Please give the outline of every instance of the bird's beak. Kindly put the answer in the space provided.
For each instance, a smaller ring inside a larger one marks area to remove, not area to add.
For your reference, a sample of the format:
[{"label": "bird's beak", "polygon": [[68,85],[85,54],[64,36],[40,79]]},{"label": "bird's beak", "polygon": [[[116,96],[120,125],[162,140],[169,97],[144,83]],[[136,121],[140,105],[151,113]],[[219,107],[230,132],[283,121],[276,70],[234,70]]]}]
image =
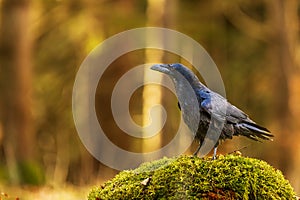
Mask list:
[{"label": "bird's beak", "polygon": [[151,65],[151,69],[157,71],[167,74],[171,73],[170,72],[170,68],[169,70],[168,65],[162,64],[156,64],[152,66]]}]

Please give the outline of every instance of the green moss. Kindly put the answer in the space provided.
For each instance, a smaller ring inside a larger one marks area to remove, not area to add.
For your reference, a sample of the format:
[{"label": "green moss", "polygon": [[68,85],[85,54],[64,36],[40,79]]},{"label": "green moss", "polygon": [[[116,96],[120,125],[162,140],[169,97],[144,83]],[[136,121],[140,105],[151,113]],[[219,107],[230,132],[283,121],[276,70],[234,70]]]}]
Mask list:
[{"label": "green moss", "polygon": [[96,187],[88,194],[88,200],[113,199],[225,199],[263,200],[266,199],[296,199],[293,189],[287,180],[283,177],[282,173],[265,162],[260,160],[233,155],[221,156],[215,160],[208,158],[201,158],[190,156],[182,156],[174,158],[166,158],[148,163],[143,164],[138,168],[134,170],[124,171],[120,172],[117,176],[100,187]]}]

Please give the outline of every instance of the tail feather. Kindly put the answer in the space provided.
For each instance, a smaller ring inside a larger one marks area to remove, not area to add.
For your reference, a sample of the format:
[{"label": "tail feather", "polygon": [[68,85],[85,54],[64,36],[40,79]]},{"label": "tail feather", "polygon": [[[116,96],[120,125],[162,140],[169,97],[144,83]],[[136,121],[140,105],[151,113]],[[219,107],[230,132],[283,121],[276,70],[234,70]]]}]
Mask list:
[{"label": "tail feather", "polygon": [[268,140],[272,140],[272,137],[274,137],[269,130],[252,122],[245,121],[240,124],[239,123],[239,128],[241,128],[240,134],[245,136],[253,140],[258,141],[260,140],[258,139]]},{"label": "tail feather", "polygon": [[243,123],[248,125],[254,128],[254,129],[258,129],[260,131],[258,132],[263,132],[267,134],[268,135],[273,136],[273,135],[269,133],[271,133],[268,129],[257,124],[252,122],[244,121],[243,122]]}]

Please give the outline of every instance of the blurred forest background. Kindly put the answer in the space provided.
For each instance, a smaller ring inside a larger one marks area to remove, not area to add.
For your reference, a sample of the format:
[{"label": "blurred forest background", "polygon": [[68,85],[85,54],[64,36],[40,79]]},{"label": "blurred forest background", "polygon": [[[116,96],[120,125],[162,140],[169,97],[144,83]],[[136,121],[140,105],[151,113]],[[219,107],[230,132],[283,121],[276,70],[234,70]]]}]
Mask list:
[{"label": "blurred forest background", "polygon": [[[102,164],[91,156],[82,144],[76,132],[72,116],[72,89],[76,73],[80,65],[91,50],[104,40],[120,32],[137,27],[154,26],[170,28],[181,32],[196,40],[207,50],[218,66],[225,84],[227,98],[250,115],[254,120],[270,129],[275,135],[274,142],[254,143],[246,139],[239,138],[226,142],[220,148],[219,153],[227,153],[248,146],[241,152],[245,155],[263,159],[282,171],[292,184],[298,194],[300,193],[300,83],[299,8],[300,2],[296,0],[235,0],[231,1],[213,0],[125,0],[0,0],[0,158],[0,185],[62,185],[69,184],[79,186],[90,185],[102,182],[114,176],[118,172]],[[113,88],[119,78],[130,69],[135,66],[146,62],[146,51],[141,50],[122,55],[105,72],[99,83],[101,87],[96,96],[99,123],[112,134],[108,137],[121,148],[137,151],[136,145],[143,145],[146,141],[137,141],[124,134],[117,126],[113,119],[110,108],[110,99]],[[176,130],[180,117],[175,95],[164,89],[162,103],[169,114],[166,126],[161,134],[156,137],[160,142],[151,141],[151,144],[166,145]],[[143,88],[139,88],[133,95],[130,106],[132,116],[137,123],[142,123]],[[180,58],[165,52],[157,52],[153,49],[153,54],[163,53],[166,62],[179,62]]]}]

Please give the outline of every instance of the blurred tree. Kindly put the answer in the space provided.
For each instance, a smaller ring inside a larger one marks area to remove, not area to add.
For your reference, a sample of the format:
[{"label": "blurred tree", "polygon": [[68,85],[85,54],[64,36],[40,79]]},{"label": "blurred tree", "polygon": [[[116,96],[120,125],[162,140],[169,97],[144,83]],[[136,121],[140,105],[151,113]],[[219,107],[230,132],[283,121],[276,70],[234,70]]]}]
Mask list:
[{"label": "blurred tree", "polygon": [[31,60],[32,44],[32,39],[29,28],[30,20],[30,0],[2,0],[1,15],[0,42],[0,58],[1,70],[0,77],[1,99],[0,104],[1,116],[1,120],[3,128],[4,138],[3,147],[10,180],[13,183],[19,183],[23,182],[30,183],[35,183],[39,182],[34,174],[36,169],[32,168],[32,164],[35,160],[36,156],[35,152],[36,148],[35,136],[33,131],[32,110],[32,65]]},{"label": "blurred tree", "polygon": [[[61,185],[68,181],[77,184],[85,183],[91,180],[91,175],[87,176],[85,171],[89,166],[93,165],[93,161],[77,137],[72,118],[71,107],[72,88],[77,66],[78,66],[89,49],[86,43],[91,27],[92,23],[87,23],[89,15],[85,15],[83,11],[86,5],[83,1],[35,1],[36,19],[34,26],[36,44],[34,54],[35,58],[34,63],[34,71],[36,75],[34,80],[35,112],[36,128],[39,152],[39,156],[45,167],[45,171],[47,182],[57,185]],[[82,48],[82,52],[77,50]],[[90,169],[90,173],[95,172]]]},{"label": "blurred tree", "polygon": [[291,111],[294,110],[295,105],[291,104],[291,100],[293,89],[292,90],[293,85],[291,84],[294,72],[296,74],[295,49],[298,40],[297,35],[299,34],[298,29],[299,20],[298,15],[298,0],[292,0],[288,1],[280,0],[270,2],[266,1],[269,11],[271,27],[272,27],[272,34],[270,38],[269,55],[273,57],[273,62],[270,64],[274,66],[274,85],[276,89],[274,93],[274,104],[273,108],[275,108],[274,118],[277,123],[275,127],[277,127],[279,132],[277,135],[277,140],[276,145],[278,145],[277,149],[278,163],[279,168],[283,170],[295,187],[300,188],[300,185],[294,185],[300,172],[296,159],[299,159],[294,156],[294,152],[300,147],[294,138],[300,138],[299,131],[294,130],[293,123],[294,118]]},{"label": "blurred tree", "polygon": [[[154,130],[159,130],[160,127],[162,127],[162,110],[160,109],[155,112],[152,109],[152,115],[151,117],[156,120],[151,120],[149,115],[150,113],[151,107],[157,104],[161,105],[162,96],[162,92],[153,85],[143,87],[143,97],[142,124],[144,127],[149,126],[153,127],[153,129],[143,129],[149,132],[144,131],[143,135],[148,135],[153,134]],[[147,12],[146,10],[147,17],[147,26],[162,26],[165,21],[166,5],[166,1],[164,0],[159,1],[153,0],[147,0]],[[163,52],[157,52],[156,54],[150,49],[145,49],[145,63],[148,63],[156,61],[160,64],[162,62]],[[146,152],[150,150],[148,146],[155,149],[159,149],[161,146],[161,137],[154,137],[156,138],[154,142],[149,142],[149,140],[142,140],[145,141],[141,143],[142,151]],[[163,43],[163,41],[158,41],[162,38],[154,38],[149,35],[146,35],[146,39],[147,45],[153,43]],[[151,80],[151,78],[148,70],[144,70],[144,79],[146,82]],[[156,78],[157,78],[158,82],[162,82],[162,75],[158,74]]]}]

